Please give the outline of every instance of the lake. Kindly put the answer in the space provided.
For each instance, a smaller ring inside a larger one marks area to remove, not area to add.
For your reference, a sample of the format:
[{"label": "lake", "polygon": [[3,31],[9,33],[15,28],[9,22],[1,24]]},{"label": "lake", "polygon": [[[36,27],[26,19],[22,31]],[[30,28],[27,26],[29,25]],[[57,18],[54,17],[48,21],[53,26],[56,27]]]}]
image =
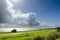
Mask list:
[{"label": "lake", "polygon": [[18,31],[24,31],[33,30],[40,29],[38,28],[0,28],[0,32],[11,32],[11,30],[16,29]]}]

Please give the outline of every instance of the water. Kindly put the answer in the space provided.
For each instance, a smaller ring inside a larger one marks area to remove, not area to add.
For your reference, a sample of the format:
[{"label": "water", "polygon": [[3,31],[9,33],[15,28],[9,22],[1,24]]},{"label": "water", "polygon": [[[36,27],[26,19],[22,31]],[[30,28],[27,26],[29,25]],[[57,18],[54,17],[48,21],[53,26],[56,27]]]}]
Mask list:
[{"label": "water", "polygon": [[18,31],[23,31],[34,30],[39,29],[37,28],[0,28],[0,32],[10,32],[14,29],[16,29]]},{"label": "water", "polygon": [[25,27],[27,28],[0,28],[0,32],[10,32],[14,29],[16,29],[18,31],[26,31],[31,30],[42,29],[49,28],[47,27],[33,27],[29,28]]}]

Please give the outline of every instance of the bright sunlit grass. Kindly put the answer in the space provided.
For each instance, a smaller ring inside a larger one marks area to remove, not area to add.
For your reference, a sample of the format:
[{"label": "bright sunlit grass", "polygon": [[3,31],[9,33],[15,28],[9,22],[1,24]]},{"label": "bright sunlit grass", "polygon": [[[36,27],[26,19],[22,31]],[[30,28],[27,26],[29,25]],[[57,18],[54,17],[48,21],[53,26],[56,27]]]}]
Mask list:
[{"label": "bright sunlit grass", "polygon": [[53,30],[47,29],[49,30],[36,30],[23,32],[11,33],[0,34],[0,40],[29,40],[27,39],[31,40],[35,39],[33,38],[39,36],[43,37],[47,37],[49,33],[54,32],[57,30]]}]

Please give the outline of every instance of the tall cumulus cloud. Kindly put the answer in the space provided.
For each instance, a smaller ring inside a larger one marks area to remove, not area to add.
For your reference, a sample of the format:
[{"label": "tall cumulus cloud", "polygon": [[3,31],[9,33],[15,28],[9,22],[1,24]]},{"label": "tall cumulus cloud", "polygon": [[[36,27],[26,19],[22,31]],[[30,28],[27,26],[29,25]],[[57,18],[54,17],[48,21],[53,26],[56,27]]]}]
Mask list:
[{"label": "tall cumulus cloud", "polygon": [[25,26],[31,27],[38,26],[41,24],[37,22],[35,18],[36,14],[37,13],[32,12],[26,13],[20,12],[22,11],[17,11],[14,9],[14,5],[12,4],[10,0],[0,0],[0,28],[5,27],[18,27],[16,26],[20,27]]}]

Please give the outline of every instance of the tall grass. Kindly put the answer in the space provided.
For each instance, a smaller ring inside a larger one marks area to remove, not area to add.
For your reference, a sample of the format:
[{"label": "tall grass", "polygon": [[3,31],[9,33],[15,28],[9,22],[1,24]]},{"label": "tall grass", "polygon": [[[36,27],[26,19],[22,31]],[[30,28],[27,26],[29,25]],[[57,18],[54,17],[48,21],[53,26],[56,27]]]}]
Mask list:
[{"label": "tall grass", "polygon": [[60,38],[60,32],[58,32],[54,29],[49,29],[45,30],[39,30],[29,31],[23,32],[11,33],[4,33],[6,34],[1,33],[0,36],[0,40],[55,40],[59,38]]}]

